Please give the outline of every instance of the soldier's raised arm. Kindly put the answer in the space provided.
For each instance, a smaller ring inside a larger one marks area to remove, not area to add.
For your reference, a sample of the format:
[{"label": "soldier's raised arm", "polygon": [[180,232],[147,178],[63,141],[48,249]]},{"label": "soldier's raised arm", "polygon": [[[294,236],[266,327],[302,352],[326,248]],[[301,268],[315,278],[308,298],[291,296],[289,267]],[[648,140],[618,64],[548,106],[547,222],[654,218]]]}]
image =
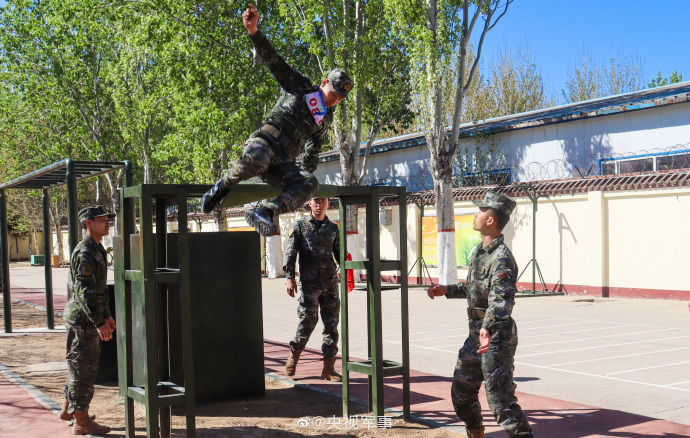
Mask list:
[{"label": "soldier's raised arm", "polygon": [[311,81],[288,64],[277,52],[274,47],[265,36],[258,28],[258,12],[253,4],[249,4],[249,8],[242,13],[243,23],[258,54],[267,66],[271,73],[282,88],[289,93],[294,93],[302,91],[306,91],[311,88]]}]

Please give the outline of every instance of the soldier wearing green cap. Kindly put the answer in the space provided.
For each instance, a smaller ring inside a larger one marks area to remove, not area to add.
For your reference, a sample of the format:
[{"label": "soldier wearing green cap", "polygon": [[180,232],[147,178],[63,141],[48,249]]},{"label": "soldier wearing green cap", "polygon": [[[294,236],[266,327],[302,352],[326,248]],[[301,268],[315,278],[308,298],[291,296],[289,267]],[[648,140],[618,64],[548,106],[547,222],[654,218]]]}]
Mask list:
[{"label": "soldier wearing green cap", "polygon": [[513,437],[533,437],[532,430],[515,396],[515,385],[513,381],[514,357],[518,341],[516,324],[511,316],[516,289],[517,267],[514,257],[504,242],[502,231],[508,222],[516,204],[510,197],[489,190],[481,201],[475,203],[479,208],[472,227],[480,233],[482,241],[471,253],[467,282],[455,285],[433,285],[427,291],[430,298],[444,295],[448,298],[467,298],[468,306],[469,334],[458,354],[451,391],[451,396],[455,411],[466,426],[468,438],[484,438],[484,430],[478,392],[484,380],[488,402],[497,422]]},{"label": "soldier wearing green cap", "polygon": [[[267,183],[282,190],[277,198],[266,201],[263,206],[245,211],[246,221],[266,237],[277,232],[276,219],[279,214],[295,210],[316,193],[319,184],[313,173],[317,166],[318,157],[333,119],[334,107],[348,95],[354,84],[346,72],[340,69],[332,69],[319,85],[313,85],[310,80],[285,62],[258,28],[258,10],[251,3],[243,15],[243,23],[257,52],[281,87],[281,96],[259,130],[253,133],[245,144],[243,154],[201,199],[200,204],[203,212],[209,212],[219,204],[233,186],[239,182],[257,176]],[[294,162],[301,154],[303,163],[298,167]]]},{"label": "soldier wearing green cap", "polygon": [[64,312],[64,318],[67,335],[67,351],[66,355],[69,378],[64,390],[66,399],[59,417],[66,421],[74,419],[73,432],[76,435],[92,434],[101,435],[107,434],[111,429],[95,422],[88,412],[94,392],[94,383],[97,376],[100,353],[100,341],[111,341],[115,328],[115,323],[110,313],[107,286],[107,270],[106,251],[101,244],[101,239],[109,233],[110,221],[114,215],[105,210],[100,206],[90,206],[79,211],[79,219],[84,232],[84,239],[75,247],[70,260],[70,270],[67,287],[71,295]]}]

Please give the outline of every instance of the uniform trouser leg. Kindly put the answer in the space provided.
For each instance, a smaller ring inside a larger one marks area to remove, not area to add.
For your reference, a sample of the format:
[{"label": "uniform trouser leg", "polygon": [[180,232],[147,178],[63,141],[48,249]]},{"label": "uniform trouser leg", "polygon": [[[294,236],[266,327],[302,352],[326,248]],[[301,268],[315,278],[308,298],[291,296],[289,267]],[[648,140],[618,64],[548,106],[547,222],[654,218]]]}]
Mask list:
[{"label": "uniform trouser leg", "polygon": [[322,322],[324,326],[322,346],[323,357],[335,357],[338,351],[338,338],[339,340],[338,328],[340,307],[339,290],[336,277],[331,286],[319,296],[319,304]]},{"label": "uniform trouser leg", "polygon": [[250,138],[246,144],[242,155],[237,161],[231,162],[228,169],[222,176],[223,183],[226,189],[230,188],[241,181],[246,180],[255,176],[263,175],[269,168],[276,158],[273,150],[262,138]]},{"label": "uniform trouser leg", "polygon": [[480,358],[476,353],[477,348],[469,337],[465,342],[464,346],[460,349],[454,372],[453,382],[451,388],[451,398],[455,411],[458,416],[465,424],[467,429],[474,429],[482,426],[482,419],[481,408],[478,397],[478,393],[483,379],[481,362]]},{"label": "uniform trouser leg", "polygon": [[96,328],[92,326],[83,327],[77,325],[73,326],[66,323],[67,335],[67,350],[66,357],[69,376],[68,383],[65,389],[65,394],[69,401],[68,413],[72,413],[76,410],[87,410],[94,393],[94,384],[97,377],[100,354],[100,340]]},{"label": "uniform trouser leg", "polygon": [[299,321],[295,336],[289,345],[295,350],[303,350],[305,347],[318,321],[318,297],[319,295],[317,291],[305,291],[303,288],[299,298],[297,312]]},{"label": "uniform trouser leg", "polygon": [[498,348],[490,348],[488,352],[483,354],[481,363],[488,403],[493,413],[497,423],[507,431],[511,437],[533,437],[532,431],[528,421],[515,396],[516,386],[513,381],[514,357],[517,345],[517,329],[513,322],[509,340]]},{"label": "uniform trouser leg", "polygon": [[272,166],[264,173],[262,177],[265,182],[273,186],[281,189],[281,194],[277,197],[266,202],[266,206],[270,208],[278,214],[294,211],[300,207],[314,195],[318,189],[318,180],[314,175],[301,169],[293,163],[281,163],[277,165]]}]

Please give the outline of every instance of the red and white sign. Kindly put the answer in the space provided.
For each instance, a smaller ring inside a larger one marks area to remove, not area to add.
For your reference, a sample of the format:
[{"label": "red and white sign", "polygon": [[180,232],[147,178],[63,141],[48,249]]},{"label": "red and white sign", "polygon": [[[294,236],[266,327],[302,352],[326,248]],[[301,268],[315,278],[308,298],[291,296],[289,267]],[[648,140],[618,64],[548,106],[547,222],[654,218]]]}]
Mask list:
[{"label": "red and white sign", "polygon": [[305,99],[308,107],[317,125],[321,125],[320,124],[323,118],[326,115],[327,109],[325,105],[321,91],[320,90],[315,92],[305,95]]}]

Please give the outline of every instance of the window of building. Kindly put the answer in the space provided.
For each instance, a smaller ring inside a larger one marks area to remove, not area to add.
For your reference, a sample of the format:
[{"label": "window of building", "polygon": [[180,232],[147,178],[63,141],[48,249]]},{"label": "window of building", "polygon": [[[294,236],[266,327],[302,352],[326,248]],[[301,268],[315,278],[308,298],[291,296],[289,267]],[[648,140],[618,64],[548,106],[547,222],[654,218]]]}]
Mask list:
[{"label": "window of building", "polygon": [[690,155],[689,151],[679,151],[678,153],[670,154],[666,153],[655,155],[636,156],[616,159],[605,159],[600,162],[602,175],[620,174],[629,173],[654,171],[658,170],[662,171],[667,170],[690,168]]}]

